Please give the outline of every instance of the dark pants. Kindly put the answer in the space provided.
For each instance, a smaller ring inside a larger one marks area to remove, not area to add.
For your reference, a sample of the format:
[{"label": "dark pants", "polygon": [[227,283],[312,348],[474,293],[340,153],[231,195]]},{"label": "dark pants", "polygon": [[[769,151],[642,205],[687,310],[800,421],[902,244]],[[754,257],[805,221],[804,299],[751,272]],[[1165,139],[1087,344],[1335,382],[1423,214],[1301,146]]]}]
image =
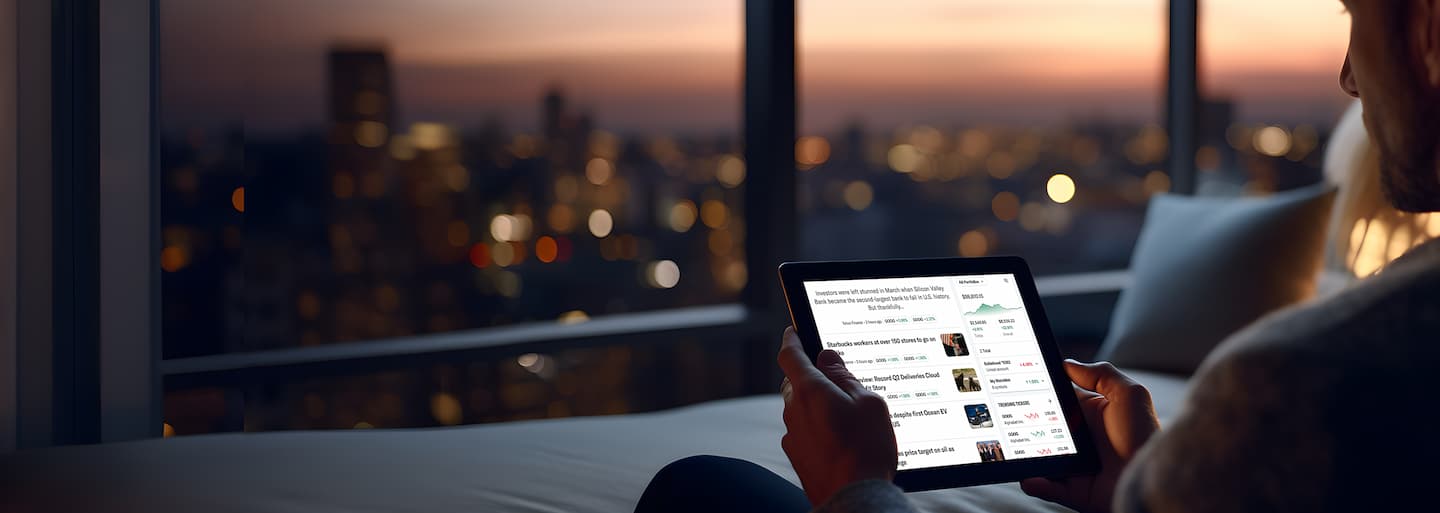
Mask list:
[{"label": "dark pants", "polygon": [[688,512],[759,512],[804,513],[812,508],[802,490],[776,474],[753,463],[737,459],[707,455],[688,457],[669,464],[657,473],[645,490],[636,508],[636,513]]}]

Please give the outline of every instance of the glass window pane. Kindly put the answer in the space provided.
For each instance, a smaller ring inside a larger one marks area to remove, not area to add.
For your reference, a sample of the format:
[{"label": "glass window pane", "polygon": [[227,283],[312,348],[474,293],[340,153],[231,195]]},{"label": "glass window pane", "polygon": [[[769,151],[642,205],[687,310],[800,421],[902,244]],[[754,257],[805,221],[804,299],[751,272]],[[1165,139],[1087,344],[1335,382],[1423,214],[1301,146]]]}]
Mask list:
[{"label": "glass window pane", "polygon": [[1302,0],[1273,0],[1259,3],[1236,0],[1204,0],[1200,6],[1201,144],[1196,156],[1198,193],[1222,195],[1263,194],[1320,182],[1324,146],[1339,116],[1352,100],[1340,89],[1337,78],[1347,50],[1349,23],[1339,3]]},{"label": "glass window pane", "polygon": [[167,0],[161,5],[164,352],[167,358],[406,336],[535,321],[570,321],[614,313],[733,301],[746,280],[740,188],[746,178],[739,134],[742,13],[739,3],[624,0],[618,2],[405,0],[357,2],[350,0],[224,2]]},{"label": "glass window pane", "polygon": [[1162,127],[1166,3],[1162,0],[1119,0],[1101,3],[1051,0],[865,2],[857,0],[800,1],[801,133],[795,152],[801,171],[802,251],[810,258],[860,258],[1016,254],[1026,258],[1038,274],[1125,268],[1149,197],[1168,190],[1167,139]]}]

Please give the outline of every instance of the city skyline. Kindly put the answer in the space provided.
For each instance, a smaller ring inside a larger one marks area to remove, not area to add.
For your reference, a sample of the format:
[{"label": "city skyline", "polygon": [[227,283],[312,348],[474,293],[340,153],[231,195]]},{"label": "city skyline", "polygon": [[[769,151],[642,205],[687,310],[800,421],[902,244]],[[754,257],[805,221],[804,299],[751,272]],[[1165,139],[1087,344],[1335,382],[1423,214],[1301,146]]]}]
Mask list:
[{"label": "city skyline", "polygon": [[[630,1],[599,5],[556,1],[516,3],[423,0],[401,4],[377,1],[284,3],[267,0],[242,6],[170,1],[161,12],[166,36],[163,71],[169,127],[237,122],[258,133],[323,127],[324,54],[337,43],[384,47],[393,57],[401,122],[437,121],[469,126],[495,117],[515,129],[533,130],[535,95],[558,83],[613,130],[637,132],[732,131],[739,126],[742,34],[740,2],[653,3]],[[859,2],[800,2],[799,68],[802,131],[828,132],[856,119],[882,127],[908,122],[1053,122],[1084,116],[1143,122],[1157,121],[1163,86],[1164,2],[1130,0],[1057,8],[1049,1],[948,3],[928,0],[878,6]],[[1333,78],[1344,53],[1344,16],[1336,9],[1305,0],[1306,9],[1291,12],[1302,0],[1286,0],[1245,12],[1231,0],[1210,0],[1204,19],[1204,83],[1210,94],[1241,98],[1239,120],[1280,122],[1278,116],[1300,116],[1295,122],[1321,122],[1332,118],[1344,101]],[[1127,30],[1094,31],[1100,19],[1122,21]],[[1256,32],[1255,22],[1282,18],[1289,22]],[[1270,53],[1245,51],[1263,39]]]}]

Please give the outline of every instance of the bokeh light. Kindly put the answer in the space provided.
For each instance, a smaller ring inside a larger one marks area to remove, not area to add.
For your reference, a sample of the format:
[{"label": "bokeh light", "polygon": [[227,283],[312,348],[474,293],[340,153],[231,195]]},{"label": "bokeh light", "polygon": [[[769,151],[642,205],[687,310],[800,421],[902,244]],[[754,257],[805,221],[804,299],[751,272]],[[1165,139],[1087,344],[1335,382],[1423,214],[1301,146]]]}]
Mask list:
[{"label": "bokeh light", "polygon": [[586,166],[585,175],[588,181],[595,185],[604,185],[610,181],[614,174],[614,168],[612,164],[605,159],[596,157],[589,160]]},{"label": "bokeh light", "polygon": [[440,425],[451,426],[460,424],[463,419],[463,410],[460,402],[454,395],[442,392],[434,395],[431,399],[431,412],[433,417]]},{"label": "bokeh light", "polygon": [[588,314],[582,310],[571,310],[562,313],[557,318],[557,322],[561,324],[576,324],[588,321],[590,318]]},{"label": "bokeh light", "polygon": [[555,204],[549,210],[547,216],[547,222],[552,230],[559,233],[568,233],[573,230],[575,222],[574,210],[569,205],[561,204]]},{"label": "bokeh light", "polygon": [[555,261],[558,256],[558,244],[551,236],[543,236],[538,238],[535,244],[535,255],[537,259],[544,263],[550,263]]},{"label": "bokeh light", "polygon": [[968,257],[978,257],[986,255],[989,250],[989,243],[986,236],[978,230],[970,230],[963,234],[958,243],[958,251],[961,256]]},{"label": "bokeh light", "polygon": [[388,137],[388,128],[384,124],[374,121],[361,121],[356,124],[354,131],[354,138],[356,143],[361,146],[367,148],[378,148],[386,144]]},{"label": "bokeh light", "polygon": [[860,211],[864,210],[870,206],[873,200],[873,190],[869,183],[862,181],[853,181],[846,185],[843,194],[846,205],[851,209],[856,211]]},{"label": "bokeh light", "polygon": [[704,201],[701,208],[701,218],[704,224],[711,228],[722,228],[727,225],[729,215],[727,206],[721,201],[712,199]]},{"label": "bokeh light", "polygon": [[683,233],[689,231],[693,226],[697,220],[698,212],[694,203],[689,200],[682,200],[674,204],[671,208],[668,217],[668,224],[673,231]]},{"label": "bokeh light", "polygon": [[667,289],[675,287],[678,283],[680,279],[680,270],[678,266],[674,261],[668,260],[661,260],[651,263],[648,267],[647,275],[649,284],[654,287]]},{"label": "bokeh light", "polygon": [[161,266],[164,271],[169,272],[175,272],[187,266],[190,261],[190,254],[188,248],[181,246],[166,246],[161,253]]},{"label": "bokeh light", "polygon": [[598,238],[604,238],[610,235],[614,227],[612,215],[606,210],[602,209],[598,209],[591,212],[587,224],[592,235]]},{"label": "bokeh light", "polygon": [[991,203],[992,212],[998,220],[1007,222],[1016,220],[1019,215],[1020,205],[1020,200],[1016,194],[1008,191],[1004,191],[995,195]]},{"label": "bokeh light", "polygon": [[490,263],[490,254],[489,247],[482,243],[477,243],[471,246],[468,256],[471,265],[477,268],[486,268]]},{"label": "bokeh light", "polygon": [[231,200],[232,207],[238,212],[244,213],[245,209],[245,188],[243,187],[238,187],[232,191]]},{"label": "bokeh light", "polygon": [[1290,151],[1291,145],[1291,139],[1290,135],[1284,128],[1277,126],[1267,126],[1255,132],[1253,144],[1256,151],[1262,154],[1273,157],[1278,157],[1283,156]]},{"label": "bokeh light", "polygon": [[528,215],[518,215],[500,214],[491,219],[490,232],[494,240],[504,242],[527,240],[530,236],[533,226],[533,222]]},{"label": "bokeh light", "polygon": [[831,150],[830,144],[825,138],[817,136],[805,136],[798,139],[796,146],[796,160],[804,169],[812,168],[824,163],[829,159]]},{"label": "bokeh light", "polygon": [[514,248],[510,243],[504,242],[498,242],[492,248],[490,252],[492,261],[498,266],[502,267],[506,267],[515,263],[516,259]]},{"label": "bokeh light", "polygon": [[447,187],[453,192],[462,192],[466,190],[470,182],[470,173],[465,167],[458,165],[447,166],[444,172],[444,180]]},{"label": "bokeh light", "polygon": [[728,188],[733,188],[742,184],[746,176],[746,168],[743,160],[733,155],[725,155],[720,160],[717,168],[716,175],[717,180],[724,186]]},{"label": "bokeh light", "polygon": [[887,154],[887,162],[891,169],[897,172],[904,173],[913,173],[919,166],[924,157],[917,148],[909,144],[899,144],[892,147]]},{"label": "bokeh light", "polygon": [[1076,191],[1076,185],[1073,179],[1069,176],[1063,173],[1059,173],[1052,176],[1047,182],[1047,192],[1050,199],[1055,202],[1062,204],[1070,202],[1075,197]]}]

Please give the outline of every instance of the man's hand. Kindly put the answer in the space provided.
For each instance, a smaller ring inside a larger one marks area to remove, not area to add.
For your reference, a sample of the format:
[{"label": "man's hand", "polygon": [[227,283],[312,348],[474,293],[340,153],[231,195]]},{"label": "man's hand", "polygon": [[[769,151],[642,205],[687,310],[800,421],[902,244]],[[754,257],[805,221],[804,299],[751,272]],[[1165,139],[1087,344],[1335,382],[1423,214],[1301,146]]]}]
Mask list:
[{"label": "man's hand", "polygon": [[787,378],[781,389],[785,404],[783,417],[787,430],[780,443],[791,462],[812,505],[819,506],[848,484],[869,479],[892,480],[897,469],[897,447],[887,405],[881,397],[867,389],[847,370],[840,356],[832,350],[822,350],[813,366],[793,329],[786,328],[777,360]]},{"label": "man's hand", "polygon": [[1037,478],[1023,481],[1020,485],[1027,494],[1063,505],[1084,513],[1109,512],[1117,482],[1125,467],[1138,450],[1159,428],[1148,390],[1106,362],[1086,364],[1067,359],[1066,370],[1075,385],[1075,390],[1099,455],[1101,466],[1099,474],[1055,480]]}]

